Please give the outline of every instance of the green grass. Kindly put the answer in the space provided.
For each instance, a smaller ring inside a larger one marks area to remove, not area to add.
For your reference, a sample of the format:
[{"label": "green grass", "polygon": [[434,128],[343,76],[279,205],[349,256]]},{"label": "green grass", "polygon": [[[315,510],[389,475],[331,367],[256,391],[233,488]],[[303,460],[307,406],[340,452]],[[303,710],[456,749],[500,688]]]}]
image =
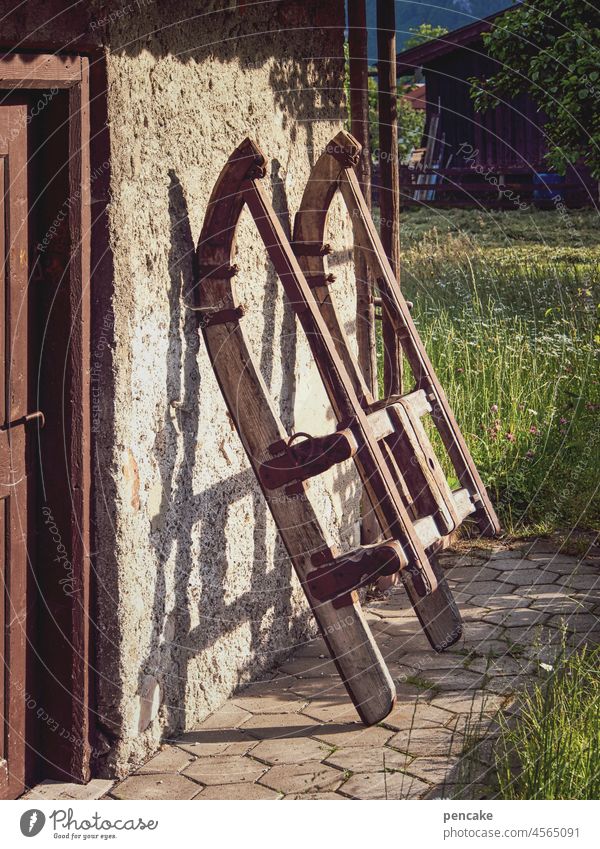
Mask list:
[{"label": "green grass", "polygon": [[600,275],[600,229],[591,213],[569,213],[569,221],[557,213],[482,213],[460,210],[437,213],[421,211],[403,215],[402,284],[406,297],[414,302],[413,316],[506,531],[513,534],[546,533],[562,528],[597,528],[600,524],[600,415],[599,333]]},{"label": "green grass", "polygon": [[518,800],[533,799],[574,799],[587,800],[600,798],[600,649],[583,650],[561,660],[549,681],[519,695],[517,719],[511,724],[505,719],[501,720],[500,738],[496,746],[496,770],[501,798]]}]

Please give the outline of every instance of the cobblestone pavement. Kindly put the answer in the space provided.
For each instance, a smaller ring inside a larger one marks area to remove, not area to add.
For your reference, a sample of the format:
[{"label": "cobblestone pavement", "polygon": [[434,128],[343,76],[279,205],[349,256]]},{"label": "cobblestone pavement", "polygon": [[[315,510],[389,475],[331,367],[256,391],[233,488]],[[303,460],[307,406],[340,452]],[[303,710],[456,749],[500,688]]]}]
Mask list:
[{"label": "cobblestone pavement", "polygon": [[494,792],[486,785],[495,715],[499,709],[509,709],[518,688],[547,674],[567,628],[572,643],[600,642],[600,560],[596,554],[580,559],[557,552],[547,540],[513,546],[463,549],[441,556],[464,619],[464,639],[440,656],[430,649],[402,589],[394,588],[385,599],[369,604],[366,614],[397,686],[398,700],[395,709],[380,725],[366,728],[360,724],[320,637],[305,644],[268,679],[240,691],[196,729],[165,745],[161,751],[110,790],[109,797],[120,799],[388,799],[458,797],[481,798]]}]

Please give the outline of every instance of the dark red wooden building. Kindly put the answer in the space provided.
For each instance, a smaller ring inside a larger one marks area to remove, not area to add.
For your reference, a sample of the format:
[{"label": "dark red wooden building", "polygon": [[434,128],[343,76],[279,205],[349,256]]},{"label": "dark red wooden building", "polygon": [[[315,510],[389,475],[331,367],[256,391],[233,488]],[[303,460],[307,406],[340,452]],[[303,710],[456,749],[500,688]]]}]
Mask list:
[{"label": "dark red wooden building", "polygon": [[503,11],[398,54],[397,69],[399,78],[422,71],[426,84],[426,122],[422,156],[417,166],[401,168],[401,189],[404,203],[424,203],[440,205],[481,205],[511,208],[521,205],[556,206],[559,197],[570,206],[591,205],[597,200],[597,186],[584,168],[571,168],[564,178],[552,173],[545,157],[547,145],[544,127],[546,118],[528,94],[522,94],[483,113],[475,112],[471,96],[470,78],[487,79],[497,71],[498,64],[487,55],[481,35],[496,26],[502,26]]}]

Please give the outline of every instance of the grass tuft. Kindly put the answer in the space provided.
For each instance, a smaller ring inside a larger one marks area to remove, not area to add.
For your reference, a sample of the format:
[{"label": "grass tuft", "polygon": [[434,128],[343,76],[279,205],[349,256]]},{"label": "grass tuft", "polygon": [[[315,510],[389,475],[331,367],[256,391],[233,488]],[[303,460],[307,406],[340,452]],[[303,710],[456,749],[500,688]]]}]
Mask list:
[{"label": "grass tuft", "polygon": [[501,798],[515,800],[581,799],[580,800],[600,799],[600,648],[586,648],[560,660],[549,680],[520,695],[517,702],[517,719],[511,722],[502,716],[500,735],[496,748],[496,769]]}]

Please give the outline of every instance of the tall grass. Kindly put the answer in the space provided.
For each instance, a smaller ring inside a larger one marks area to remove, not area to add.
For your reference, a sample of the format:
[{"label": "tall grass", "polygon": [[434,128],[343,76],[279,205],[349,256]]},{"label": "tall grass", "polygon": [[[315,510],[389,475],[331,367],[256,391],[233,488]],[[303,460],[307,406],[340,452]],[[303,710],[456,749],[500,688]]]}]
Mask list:
[{"label": "tall grass", "polygon": [[534,689],[519,696],[517,718],[512,725],[505,718],[501,720],[500,736],[496,748],[496,769],[501,797],[514,800],[535,799],[576,799],[587,800],[600,798],[600,649],[582,650],[561,661],[551,679],[544,685],[536,685]]},{"label": "tall grass", "polygon": [[600,299],[600,263],[598,253],[581,249],[532,246],[522,249],[479,247],[468,237],[449,235],[439,238],[434,230],[403,255],[402,282],[406,296],[414,302],[413,316],[484,480],[499,511],[504,527],[513,533],[550,531],[558,527],[591,526],[600,524],[600,426],[598,306]]}]

